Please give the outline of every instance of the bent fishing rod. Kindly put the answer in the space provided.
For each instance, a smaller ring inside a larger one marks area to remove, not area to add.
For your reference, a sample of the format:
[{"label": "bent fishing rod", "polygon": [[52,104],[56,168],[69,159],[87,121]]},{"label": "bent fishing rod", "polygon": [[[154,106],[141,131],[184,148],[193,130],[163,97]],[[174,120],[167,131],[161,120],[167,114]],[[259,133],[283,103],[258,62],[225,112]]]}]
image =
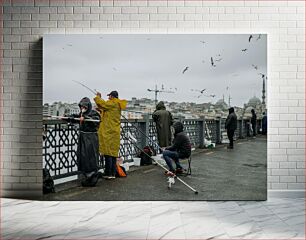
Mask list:
[{"label": "bent fishing rod", "polygon": [[95,95],[97,94],[96,88],[95,90],[93,90],[84,84],[78,81],[74,80],[71,80],[74,82],[80,85],[88,90]]},{"label": "bent fishing rod", "polygon": [[[122,129],[124,133],[123,136],[127,141],[143,153],[153,161],[153,162],[166,171],[169,172],[169,170],[161,164],[154,159],[147,153],[145,151],[135,144],[136,143],[132,141],[126,136],[125,135],[125,131]],[[169,189],[171,185],[171,184],[175,182],[174,179],[176,178],[178,180],[187,187],[191,190],[196,194],[198,194],[198,191],[192,187],[175,174],[174,173],[172,177],[169,177]]]}]

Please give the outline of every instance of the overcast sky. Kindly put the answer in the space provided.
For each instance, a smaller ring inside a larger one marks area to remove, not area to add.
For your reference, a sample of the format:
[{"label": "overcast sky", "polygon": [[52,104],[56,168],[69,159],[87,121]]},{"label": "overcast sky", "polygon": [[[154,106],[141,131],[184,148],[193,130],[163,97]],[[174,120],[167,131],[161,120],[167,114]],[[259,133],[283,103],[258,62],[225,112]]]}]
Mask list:
[{"label": "overcast sky", "polygon": [[[119,92],[119,98],[130,99],[134,97],[140,98],[144,97],[154,99],[154,93],[146,89],[154,89],[156,84],[161,91],[163,85],[165,91],[171,91],[175,93],[158,93],[158,100],[201,103],[206,102],[215,102],[224,96],[227,103],[230,94],[232,106],[241,106],[255,95],[261,99],[262,93],[262,79],[259,73],[267,74],[267,35],[262,34],[258,40],[259,34],[253,34],[253,38],[249,41],[250,34],[143,34],[112,34],[90,35],[45,35],[43,41],[43,55],[44,103],[51,103],[55,101],[72,102],[78,102],[82,97],[86,96],[92,99],[94,95],[86,89],[71,80],[75,80],[85,84],[92,89],[96,89],[102,93],[102,97],[107,98],[106,94],[115,89]],[[206,89],[202,94],[193,89]],[[215,67],[211,65],[211,56],[214,61]],[[184,74],[181,72],[188,67]],[[210,95],[216,95],[213,99]]]}]

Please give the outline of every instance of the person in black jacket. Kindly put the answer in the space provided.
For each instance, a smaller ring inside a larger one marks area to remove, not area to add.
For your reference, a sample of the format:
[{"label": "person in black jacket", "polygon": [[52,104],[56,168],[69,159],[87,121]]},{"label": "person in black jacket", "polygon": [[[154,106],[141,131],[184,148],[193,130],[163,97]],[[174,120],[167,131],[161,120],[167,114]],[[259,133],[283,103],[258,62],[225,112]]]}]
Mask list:
[{"label": "person in black jacket", "polygon": [[229,114],[226,120],[225,124],[225,128],[227,131],[227,135],[230,142],[228,147],[226,148],[230,149],[234,149],[233,142],[234,133],[237,128],[237,117],[234,111],[234,108],[232,107],[228,109],[229,113]]},{"label": "person in black jacket", "polygon": [[[100,121],[100,116],[98,112],[92,109],[92,105],[89,98],[85,97],[79,102],[80,113],[68,116],[68,119],[62,119],[69,122],[74,123],[79,123],[79,134],[77,150],[77,160],[78,170],[83,173],[85,178],[82,182],[82,186],[95,186],[100,176],[100,172],[98,172],[99,148],[99,144],[97,131],[99,127]],[[75,120],[75,118],[80,118],[80,120]],[[94,120],[96,121],[89,121]]]},{"label": "person in black jacket", "polygon": [[254,109],[252,109],[251,112],[252,113],[251,122],[253,134],[253,137],[256,137],[257,129],[257,116]]},{"label": "person in black jacket", "polygon": [[262,134],[265,135],[267,134],[267,116],[265,112],[263,112],[262,125]]},{"label": "person in black jacket", "polygon": [[[176,174],[181,173],[183,172],[183,168],[180,164],[179,159],[182,159],[190,157],[191,153],[191,145],[189,137],[188,137],[184,131],[184,127],[182,123],[180,122],[175,122],[173,125],[174,131],[175,129],[174,136],[173,145],[164,149],[163,153],[163,157],[165,160],[169,169],[169,172],[167,172],[167,175],[171,176],[175,173]],[[173,167],[172,164],[172,160],[175,162],[176,166],[176,171]]]}]

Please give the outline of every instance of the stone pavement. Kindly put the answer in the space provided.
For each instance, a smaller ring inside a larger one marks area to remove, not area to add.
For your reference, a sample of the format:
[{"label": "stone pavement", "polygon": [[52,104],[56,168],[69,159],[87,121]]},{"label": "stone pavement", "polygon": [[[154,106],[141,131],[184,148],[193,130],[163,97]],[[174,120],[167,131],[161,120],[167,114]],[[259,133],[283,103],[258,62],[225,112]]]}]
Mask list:
[{"label": "stone pavement", "polygon": [[[80,186],[75,187],[52,194],[44,195],[43,200],[149,200],[266,200],[267,196],[267,140],[265,136],[258,136],[256,139],[252,138],[236,141],[234,150],[227,150],[225,144],[214,149],[207,149],[199,151],[192,156],[192,176],[183,176],[180,178],[193,187],[198,190],[199,194],[195,194],[185,186],[177,180],[170,190],[168,187],[167,178],[164,174],[164,170],[159,167],[154,165],[141,167],[136,171],[129,172],[128,178],[118,178],[114,180],[108,180],[100,179],[96,187],[92,188],[84,188]],[[187,166],[187,161],[182,164]]]}]

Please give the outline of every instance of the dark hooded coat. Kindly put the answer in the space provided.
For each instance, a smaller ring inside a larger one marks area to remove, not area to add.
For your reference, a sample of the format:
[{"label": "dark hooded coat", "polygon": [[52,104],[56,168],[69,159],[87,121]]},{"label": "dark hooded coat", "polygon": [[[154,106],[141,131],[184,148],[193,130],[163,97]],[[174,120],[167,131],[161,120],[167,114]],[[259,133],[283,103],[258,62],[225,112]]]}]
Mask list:
[{"label": "dark hooded coat", "polygon": [[230,108],[229,109],[229,114],[226,120],[225,125],[225,129],[230,130],[231,130],[235,131],[237,128],[237,117],[234,111],[234,108],[232,107]]},{"label": "dark hooded coat", "polygon": [[162,101],[157,104],[156,109],[154,112],[152,116],[153,120],[156,124],[157,134],[159,145],[161,147],[166,147],[170,145],[171,143],[171,131],[170,127],[173,123],[173,119],[172,114],[168,111],[167,111],[163,101],[162,103]]},{"label": "dark hooded coat", "polygon": [[184,130],[184,127],[182,123],[180,122],[175,122],[173,125],[173,127],[175,131],[174,136],[173,145],[165,149],[167,150],[174,151],[178,152],[179,158],[182,159],[190,157],[191,153],[191,143],[189,138],[183,130]]},{"label": "dark hooded coat", "polygon": [[[73,123],[80,123],[79,130],[79,136],[77,150],[77,158],[78,170],[84,173],[94,172],[98,170],[99,150],[99,144],[97,131],[99,127],[99,122],[84,121],[81,123],[72,119],[68,120]],[[82,115],[86,119],[100,120],[100,116],[98,112],[92,109],[92,105],[89,98],[85,97],[80,101],[79,105],[80,109],[82,106],[87,108],[87,112],[76,114],[70,115],[70,117],[75,118],[80,118]]]},{"label": "dark hooded coat", "polygon": [[252,115],[251,120],[251,124],[254,126],[256,126],[257,120],[257,116],[253,108],[251,111]]}]

